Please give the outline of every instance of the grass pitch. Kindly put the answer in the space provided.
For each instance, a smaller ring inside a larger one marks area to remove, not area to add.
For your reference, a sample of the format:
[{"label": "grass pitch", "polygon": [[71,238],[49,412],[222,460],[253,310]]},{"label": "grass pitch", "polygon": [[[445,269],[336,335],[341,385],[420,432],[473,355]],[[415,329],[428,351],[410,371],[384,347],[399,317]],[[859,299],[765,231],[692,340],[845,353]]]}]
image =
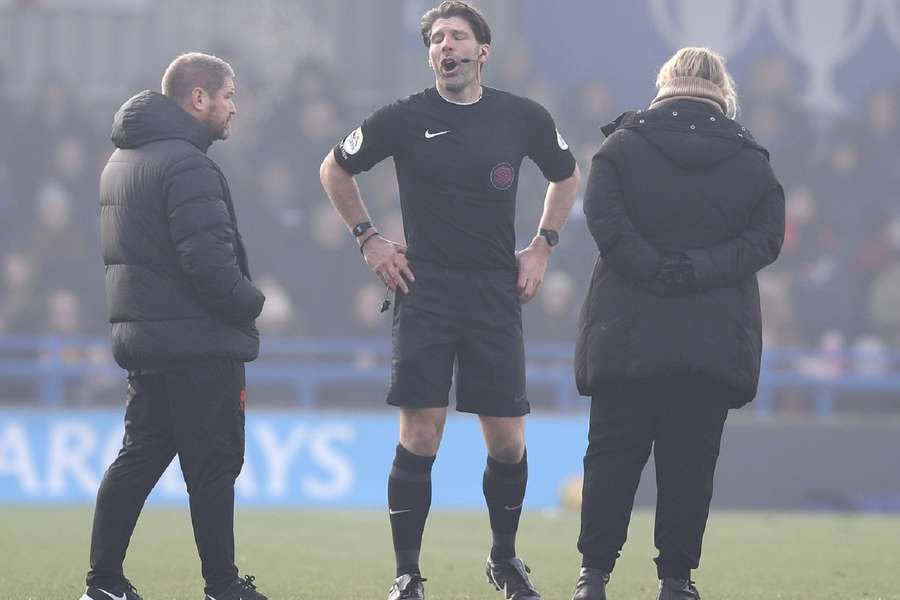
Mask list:
[{"label": "grass pitch", "polygon": [[[726,513],[713,513],[707,531],[701,568],[693,574],[705,600],[900,600],[900,521],[899,517]],[[236,517],[237,562],[243,573],[255,574],[260,589],[273,600],[321,599],[338,600],[384,600],[393,575],[393,561],[387,515],[377,512],[242,510]],[[76,600],[81,596],[88,553],[92,509],[81,507],[1,507],[0,512],[0,600]],[[202,584],[187,509],[147,509],[139,522],[126,563],[126,572],[146,600],[202,600]],[[425,535],[422,565],[428,600],[501,600],[502,596],[487,585],[483,573],[489,538],[486,514],[435,512]],[[525,513],[519,538],[519,552],[533,568],[533,579],[546,600],[570,600],[580,561],[575,546],[579,517],[571,514]],[[628,540],[608,590],[610,600],[654,600],[656,590],[650,513],[635,513]]]}]

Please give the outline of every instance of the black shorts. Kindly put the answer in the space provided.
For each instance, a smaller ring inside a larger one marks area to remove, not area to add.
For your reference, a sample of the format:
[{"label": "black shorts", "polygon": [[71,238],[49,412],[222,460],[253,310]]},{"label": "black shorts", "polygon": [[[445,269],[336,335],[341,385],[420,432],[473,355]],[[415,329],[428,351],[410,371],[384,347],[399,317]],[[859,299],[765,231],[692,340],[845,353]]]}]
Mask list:
[{"label": "black shorts", "polygon": [[391,385],[387,400],[388,404],[412,408],[447,407],[455,364],[457,410],[487,416],[507,417],[524,415],[530,412],[525,389],[525,367],[521,309],[516,290],[517,272],[505,270],[475,270],[446,268],[427,263],[411,264],[415,279],[408,294],[398,293],[394,312],[392,336],[393,346]]}]

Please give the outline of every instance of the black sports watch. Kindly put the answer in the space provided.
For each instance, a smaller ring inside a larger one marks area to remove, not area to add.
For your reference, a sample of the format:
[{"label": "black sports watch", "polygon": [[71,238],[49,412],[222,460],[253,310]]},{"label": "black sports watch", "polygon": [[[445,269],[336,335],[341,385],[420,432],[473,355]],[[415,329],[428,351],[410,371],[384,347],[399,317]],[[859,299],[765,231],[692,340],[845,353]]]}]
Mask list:
[{"label": "black sports watch", "polygon": [[357,238],[373,227],[372,223],[369,221],[365,221],[358,224],[352,228],[352,234]]},{"label": "black sports watch", "polygon": [[556,246],[559,242],[559,236],[558,231],[552,229],[548,229],[541,228],[539,231],[539,235],[544,237],[550,247]]}]

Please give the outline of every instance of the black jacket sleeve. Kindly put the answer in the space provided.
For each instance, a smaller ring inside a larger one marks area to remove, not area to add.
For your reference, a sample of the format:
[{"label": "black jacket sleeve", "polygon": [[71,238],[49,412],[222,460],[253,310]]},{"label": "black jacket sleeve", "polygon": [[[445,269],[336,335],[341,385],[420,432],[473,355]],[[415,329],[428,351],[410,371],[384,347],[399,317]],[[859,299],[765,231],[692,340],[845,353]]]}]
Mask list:
[{"label": "black jacket sleeve", "polygon": [[240,269],[234,247],[235,226],[227,207],[219,174],[204,157],[190,157],[171,166],[164,176],[164,190],[166,197],[169,228],[182,268],[196,291],[202,303],[212,313],[229,323],[240,324],[250,322],[260,314],[265,298]]},{"label": "black jacket sleeve", "polygon": [[691,260],[693,266],[696,286],[699,291],[733,285],[751,276],[774,261],[779,255],[784,238],[785,226],[785,201],[783,189],[766,161],[764,166],[765,172],[760,178],[764,183],[760,198],[751,214],[748,225],[737,237],[710,247],[683,251]]},{"label": "black jacket sleeve", "polygon": [[585,192],[583,207],[589,229],[605,262],[617,273],[627,280],[644,285],[654,279],[662,254],[636,230],[626,210],[620,176],[612,156],[613,146],[618,143],[618,136],[614,135],[606,140],[593,159]]}]

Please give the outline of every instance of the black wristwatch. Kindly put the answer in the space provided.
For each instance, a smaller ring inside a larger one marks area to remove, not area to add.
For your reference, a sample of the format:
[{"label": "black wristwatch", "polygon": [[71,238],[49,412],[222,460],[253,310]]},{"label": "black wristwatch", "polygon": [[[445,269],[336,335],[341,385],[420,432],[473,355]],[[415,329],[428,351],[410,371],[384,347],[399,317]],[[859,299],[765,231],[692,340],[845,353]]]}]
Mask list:
[{"label": "black wristwatch", "polygon": [[372,223],[369,221],[365,221],[358,224],[352,228],[352,233],[357,239],[367,231],[373,227]]},{"label": "black wristwatch", "polygon": [[541,228],[539,231],[539,235],[543,236],[546,240],[549,246],[552,247],[556,246],[559,242],[559,235],[557,231],[552,229],[545,229]]}]

